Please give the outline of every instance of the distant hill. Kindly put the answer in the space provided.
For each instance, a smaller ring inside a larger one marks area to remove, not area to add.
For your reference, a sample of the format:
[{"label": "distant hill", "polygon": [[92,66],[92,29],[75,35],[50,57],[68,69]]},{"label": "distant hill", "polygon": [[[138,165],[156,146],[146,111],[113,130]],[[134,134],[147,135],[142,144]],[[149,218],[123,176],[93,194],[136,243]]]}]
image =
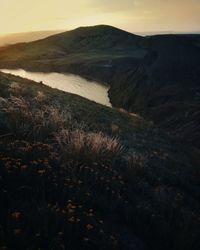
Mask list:
[{"label": "distant hill", "polygon": [[14,33],[4,35],[0,35],[0,46],[4,46],[12,44],[20,43],[25,42],[29,42],[45,38],[54,34],[60,33],[62,31],[58,31],[59,30],[55,31],[38,31],[32,32]]},{"label": "distant hill", "polygon": [[70,63],[65,59],[69,59],[74,61],[87,60],[93,59],[98,57],[110,59],[110,58],[130,55],[134,53],[133,49],[135,48],[137,51],[141,37],[132,34],[118,29],[110,26],[100,25],[99,26],[89,27],[81,27],[71,31],[66,32],[51,36],[47,38],[32,42],[28,43],[23,43],[15,45],[8,46],[0,49],[1,62],[14,62],[23,64],[25,60],[29,60],[29,62],[40,61],[43,63],[48,60],[64,60],[61,64]]},{"label": "distant hill", "polygon": [[137,112],[146,117],[187,143],[200,147],[199,141],[200,137],[199,126],[200,115],[198,111],[199,107],[200,79],[200,35],[160,35],[144,37],[138,36],[116,28],[111,26],[103,25],[89,27],[81,27],[74,30],[54,35],[44,39],[28,43],[24,43],[8,46],[0,49],[0,68],[22,68],[33,71],[45,71],[70,72],[94,79],[100,81],[104,81],[110,84],[109,96],[113,105],[117,107],[122,107],[127,110],[133,112]]},{"label": "distant hill", "polygon": [[65,32],[51,36],[47,38],[28,43],[23,43],[0,48],[0,68],[10,67],[19,67],[33,71],[47,71],[70,72],[87,76],[103,81],[108,81],[112,75],[112,69],[123,60],[124,62],[128,60],[128,64],[130,64],[130,60],[137,61],[144,57],[146,52],[141,43],[143,38],[111,26],[103,25],[97,25],[99,26],[85,27],[81,27],[74,30]]}]

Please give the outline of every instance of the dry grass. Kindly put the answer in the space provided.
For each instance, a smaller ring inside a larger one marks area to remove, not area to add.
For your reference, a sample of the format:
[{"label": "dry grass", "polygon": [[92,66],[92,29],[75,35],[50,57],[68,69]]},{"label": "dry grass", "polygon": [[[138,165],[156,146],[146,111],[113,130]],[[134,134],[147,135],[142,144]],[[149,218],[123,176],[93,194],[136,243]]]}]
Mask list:
[{"label": "dry grass", "polygon": [[45,102],[45,96],[42,92],[38,92],[37,96],[31,99],[27,100],[21,96],[17,96],[11,95],[8,99],[4,98],[0,98],[0,114],[3,118],[1,122],[6,132],[11,132],[19,135],[23,137],[33,137],[36,139],[41,139],[46,136],[46,138],[52,136],[52,133],[62,129],[65,125],[70,123],[71,119],[71,115],[70,112],[60,110],[62,108],[58,106],[48,105]]},{"label": "dry grass", "polygon": [[22,91],[22,89],[20,85],[16,82],[12,82],[9,89],[10,93],[14,95],[20,95]]},{"label": "dry grass", "polygon": [[49,105],[45,103],[48,101],[46,96],[42,92],[38,92],[36,96],[28,99],[28,100],[21,96],[20,97],[19,91],[20,87],[15,83],[10,86],[11,92],[16,94],[16,96],[12,95],[8,98],[0,98],[0,113],[4,118],[2,120],[6,129],[5,133],[11,133],[19,135],[25,139],[30,138],[41,141],[48,138],[55,141],[60,147],[63,157],[70,157],[73,161],[88,162],[106,162],[113,163],[122,156],[124,152],[124,148],[117,138],[106,135],[101,132],[88,132],[86,126],[77,123],[76,120],[72,120],[70,111],[67,111],[58,105]]},{"label": "dry grass", "polygon": [[56,141],[59,145],[62,152],[65,157],[69,157],[76,161],[87,162],[112,162],[114,163],[116,159],[120,158],[124,152],[124,148],[117,138],[110,137],[100,132],[86,132],[80,129],[72,131],[67,130],[63,130],[55,135]]}]

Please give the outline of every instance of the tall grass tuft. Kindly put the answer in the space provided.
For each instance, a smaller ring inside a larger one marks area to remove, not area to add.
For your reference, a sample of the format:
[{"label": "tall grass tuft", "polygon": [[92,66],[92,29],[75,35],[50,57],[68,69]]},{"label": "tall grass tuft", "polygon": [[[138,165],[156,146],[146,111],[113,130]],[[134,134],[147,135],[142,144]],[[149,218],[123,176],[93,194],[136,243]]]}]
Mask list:
[{"label": "tall grass tuft", "polygon": [[55,135],[56,141],[60,147],[61,150],[64,157],[70,158],[74,160],[74,161],[94,163],[94,162],[99,163],[105,162],[110,163],[114,162],[122,156],[124,152],[124,148],[117,138],[114,138],[106,135],[101,132],[86,132],[80,129],[77,129],[73,131],[67,130],[63,130]]}]

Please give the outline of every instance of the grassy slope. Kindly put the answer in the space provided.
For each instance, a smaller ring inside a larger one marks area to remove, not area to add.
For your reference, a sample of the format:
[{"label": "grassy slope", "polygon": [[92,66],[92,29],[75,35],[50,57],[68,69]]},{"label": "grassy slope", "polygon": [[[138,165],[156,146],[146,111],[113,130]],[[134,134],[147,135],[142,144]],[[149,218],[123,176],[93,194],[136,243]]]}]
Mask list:
[{"label": "grassy slope", "polygon": [[3,205],[0,209],[1,246],[6,246],[10,249],[26,249],[31,246],[31,249],[47,249],[55,247],[77,249],[138,249],[175,249],[198,249],[199,219],[199,170],[195,162],[188,157],[184,148],[177,144],[160,130],[138,117],[97,104],[75,95],[62,92],[28,80],[0,73],[0,80],[1,95],[0,104],[0,175],[0,198]]},{"label": "grassy slope", "polygon": [[13,67],[22,68],[34,71],[47,71],[70,72],[78,74],[98,80],[108,82],[111,86],[109,93],[112,104],[117,107],[121,107],[132,112],[136,112],[153,121],[158,125],[174,135],[184,143],[188,143],[193,146],[200,148],[199,117],[199,89],[200,77],[199,73],[200,55],[200,35],[167,35],[147,37],[140,37],[109,26],[101,25],[99,26],[79,28],[71,31],[62,33],[36,42],[20,44],[0,49],[0,68]]}]

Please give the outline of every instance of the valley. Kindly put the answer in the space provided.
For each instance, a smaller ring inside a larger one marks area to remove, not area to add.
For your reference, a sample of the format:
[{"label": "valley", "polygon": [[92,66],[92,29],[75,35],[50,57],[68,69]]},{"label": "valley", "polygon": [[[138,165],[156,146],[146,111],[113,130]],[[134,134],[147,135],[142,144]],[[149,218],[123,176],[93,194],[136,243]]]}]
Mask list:
[{"label": "valley", "polygon": [[37,41],[17,45],[13,45],[0,49],[0,68],[22,68],[28,71],[71,73],[100,82],[110,83],[109,96],[112,105],[116,107],[123,108],[127,111],[137,113],[151,120],[181,140],[200,148],[199,141],[200,136],[198,126],[199,117],[198,115],[199,99],[198,95],[200,78],[199,70],[200,60],[200,35],[164,35],[141,37],[110,26],[102,25],[91,27],[83,27],[70,31],[59,34]]}]

